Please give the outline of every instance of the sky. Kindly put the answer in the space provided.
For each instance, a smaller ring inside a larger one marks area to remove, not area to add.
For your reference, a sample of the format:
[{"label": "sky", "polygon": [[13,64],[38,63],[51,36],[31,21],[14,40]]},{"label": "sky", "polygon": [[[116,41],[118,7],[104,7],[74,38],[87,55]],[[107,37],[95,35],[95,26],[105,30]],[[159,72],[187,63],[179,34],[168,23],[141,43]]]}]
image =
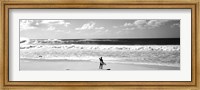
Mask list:
[{"label": "sky", "polygon": [[37,19],[30,20],[32,19],[28,20],[20,20],[20,38],[39,39],[96,39],[106,39],[106,38],[111,39],[118,38],[116,39],[125,38],[180,38],[180,20],[176,20],[158,19],[72,19],[52,20]]}]

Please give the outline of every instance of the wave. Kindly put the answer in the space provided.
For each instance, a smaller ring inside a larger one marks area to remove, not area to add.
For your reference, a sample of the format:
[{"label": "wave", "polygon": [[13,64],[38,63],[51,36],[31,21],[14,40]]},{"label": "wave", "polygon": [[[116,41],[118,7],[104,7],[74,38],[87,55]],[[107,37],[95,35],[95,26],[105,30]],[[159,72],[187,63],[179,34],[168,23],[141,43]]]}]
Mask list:
[{"label": "wave", "polygon": [[75,45],[71,44],[73,45],[20,45],[20,59],[25,59],[46,60],[71,60],[99,62],[99,57],[103,57],[104,61],[110,63],[114,63],[135,64],[148,64],[163,65],[167,65],[176,66],[180,64],[180,45]]},{"label": "wave", "polygon": [[169,51],[180,50],[180,45],[75,45],[71,44],[73,45],[20,45],[20,48],[23,49],[39,48],[53,48],[57,49],[55,48],[70,49],[79,49],[94,50],[135,50],[144,51],[155,50],[160,51],[158,50]]}]

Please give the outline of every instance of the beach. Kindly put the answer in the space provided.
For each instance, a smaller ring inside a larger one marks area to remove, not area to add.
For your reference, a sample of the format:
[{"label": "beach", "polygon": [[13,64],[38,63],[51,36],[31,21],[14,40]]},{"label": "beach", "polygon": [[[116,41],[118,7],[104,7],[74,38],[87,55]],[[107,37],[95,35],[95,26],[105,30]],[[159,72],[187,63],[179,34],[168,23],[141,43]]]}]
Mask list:
[{"label": "beach", "polygon": [[[21,60],[20,61],[20,70],[27,71],[38,71],[42,70],[49,71],[67,71],[71,70],[69,71],[92,71],[101,70],[103,69],[99,69],[99,64],[98,62],[86,61],[77,61],[55,60],[39,60],[27,59],[23,59]],[[180,70],[180,67],[170,66],[153,65],[139,64],[131,64],[113,63],[105,63],[108,65],[104,65],[103,71],[112,71],[121,70],[125,71],[136,70]],[[111,70],[106,70],[109,69]]]},{"label": "beach", "polygon": [[102,57],[104,62],[108,64],[104,66],[105,69],[118,70],[180,70],[180,45],[79,45],[81,44],[77,45],[70,44],[72,45],[21,45],[20,48],[20,70],[75,70],[99,70],[99,58]]}]

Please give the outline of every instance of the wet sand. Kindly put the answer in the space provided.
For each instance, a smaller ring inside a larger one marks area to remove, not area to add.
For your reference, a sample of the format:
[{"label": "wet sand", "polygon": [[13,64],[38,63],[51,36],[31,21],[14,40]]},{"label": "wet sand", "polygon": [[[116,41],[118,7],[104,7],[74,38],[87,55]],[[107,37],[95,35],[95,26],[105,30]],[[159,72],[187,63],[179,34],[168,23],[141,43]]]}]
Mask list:
[{"label": "wet sand", "polygon": [[[39,60],[27,59],[24,59],[20,60],[20,71],[53,71],[66,71],[71,70],[71,71],[75,70],[76,71],[93,71],[100,70],[99,67],[99,62],[85,61],[81,61],[63,60]],[[111,69],[109,70],[113,71],[124,70],[128,71],[133,70],[180,70],[180,67],[167,66],[153,65],[135,64],[129,64],[111,63],[107,63],[107,65],[104,65],[103,70]]]}]

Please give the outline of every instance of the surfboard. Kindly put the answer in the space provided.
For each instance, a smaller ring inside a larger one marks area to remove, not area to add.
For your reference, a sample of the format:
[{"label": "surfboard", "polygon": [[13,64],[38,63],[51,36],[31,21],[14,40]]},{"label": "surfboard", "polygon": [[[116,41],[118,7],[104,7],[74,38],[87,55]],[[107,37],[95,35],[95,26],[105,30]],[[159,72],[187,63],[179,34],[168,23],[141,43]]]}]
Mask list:
[{"label": "surfboard", "polygon": [[102,70],[112,70],[110,69],[99,69]]}]

